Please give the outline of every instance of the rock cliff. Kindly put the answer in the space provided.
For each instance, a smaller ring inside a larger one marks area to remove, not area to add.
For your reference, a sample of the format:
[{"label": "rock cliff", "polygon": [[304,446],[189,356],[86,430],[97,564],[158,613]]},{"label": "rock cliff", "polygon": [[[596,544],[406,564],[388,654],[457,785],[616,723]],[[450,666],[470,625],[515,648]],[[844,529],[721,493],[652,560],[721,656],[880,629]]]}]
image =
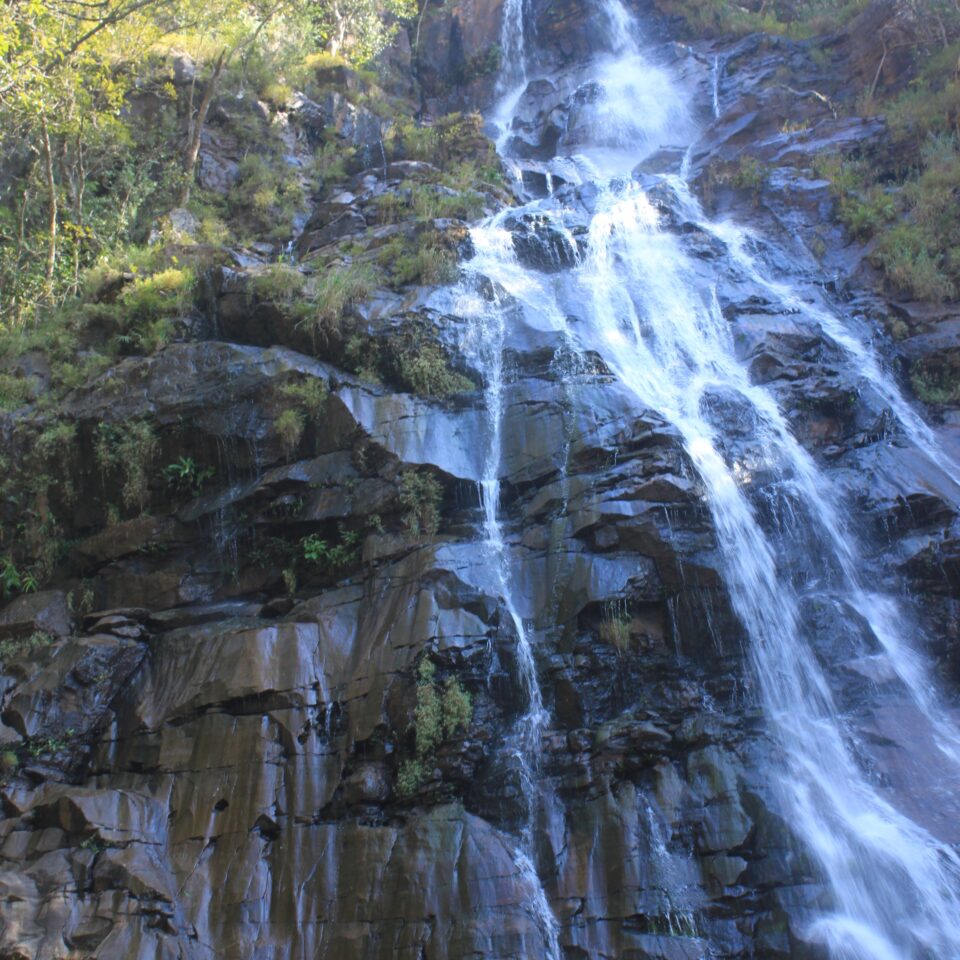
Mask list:
[{"label": "rock cliff", "polygon": [[[353,162],[316,183],[280,265],[275,251],[170,243],[165,256],[197,263],[203,295],[177,319],[176,341],[149,355],[129,355],[69,393],[54,412],[35,407],[3,417],[0,434],[27,539],[52,515],[60,526],[48,581],[0,610],[3,777],[0,829],[0,958],[505,958],[547,956],[547,935],[514,846],[526,818],[534,818],[535,864],[566,958],[821,958],[805,924],[830,901],[823,875],[778,811],[777,756],[701,483],[674,426],[636,403],[600,357],[578,357],[563,339],[514,315],[502,343],[500,509],[520,627],[535,637],[537,672],[550,718],[539,749],[540,798],[531,803],[510,738],[526,707],[515,619],[484,552],[483,449],[489,434],[487,383],[463,297],[497,297],[494,288],[456,286],[456,267],[475,256],[467,223],[515,204],[514,178],[565,205],[568,233],[526,215],[505,220],[521,264],[552,277],[581,257],[595,197],[551,161],[561,141],[572,151],[590,101],[579,70],[604,44],[594,13],[579,3],[533,3],[528,15],[540,58],[510,133],[519,168],[504,172],[477,116],[448,117],[452,109],[489,111],[495,99],[502,6],[487,0],[431,8],[423,28],[417,83],[437,137],[426,150],[385,150],[386,122],[351,96],[347,74],[322,102],[303,98],[289,116],[292,156],[320,132],[355,150]],[[867,75],[856,32],[837,40],[829,70],[808,45],[756,36],[736,41],[680,39],[676,22],[641,4],[649,54],[684,84],[701,131],[689,156],[691,183],[716,221],[729,216],[755,230],[754,257],[809,303],[862,325],[894,372],[956,350],[954,305],[929,309],[885,296],[861,248],[832,220],[835,197],[813,168],[818,151],[883,151],[883,120],[836,115],[832,101]],[[741,361],[778,402],[791,429],[849,506],[864,552],[864,578],[902,594],[946,690],[957,691],[958,519],[953,481],[916,455],[891,417],[890,402],[822,329],[782,302],[650,172],[682,163],[668,151],[640,165],[665,229],[710,277]],[[875,665],[876,640],[866,626],[848,641],[856,610],[813,600],[802,610],[837,700],[878,788],[940,840],[956,845],[960,810],[907,702]],[[776,493],[738,399],[716,392],[707,415],[725,426],[728,456],[749,465],[778,525]],[[243,147],[227,102],[204,140],[199,177],[214,191],[235,180]],[[384,271],[315,323],[300,308],[332,272],[376,263]],[[828,575],[800,540],[781,561],[799,579]],[[392,55],[399,97],[409,77],[402,41]],[[950,447],[956,413],[944,407],[937,429]],[[472,163],[469,184],[443,179]],[[891,323],[906,322],[910,335],[893,343]]]}]

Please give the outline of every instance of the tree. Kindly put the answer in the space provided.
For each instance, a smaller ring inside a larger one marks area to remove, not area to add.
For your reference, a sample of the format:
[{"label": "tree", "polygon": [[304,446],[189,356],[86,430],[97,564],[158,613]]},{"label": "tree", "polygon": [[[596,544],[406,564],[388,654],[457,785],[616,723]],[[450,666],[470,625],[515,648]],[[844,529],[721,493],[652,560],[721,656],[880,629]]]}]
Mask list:
[{"label": "tree", "polygon": [[360,64],[369,62],[389,43],[395,28],[389,21],[412,19],[418,15],[418,0],[321,0],[310,5],[315,32],[318,42],[331,53]]}]

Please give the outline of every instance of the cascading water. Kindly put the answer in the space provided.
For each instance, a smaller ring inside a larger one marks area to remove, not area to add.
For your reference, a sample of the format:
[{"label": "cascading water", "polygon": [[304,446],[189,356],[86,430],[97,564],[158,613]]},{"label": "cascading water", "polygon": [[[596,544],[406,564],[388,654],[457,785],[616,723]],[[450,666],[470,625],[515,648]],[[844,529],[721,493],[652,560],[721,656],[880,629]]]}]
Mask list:
[{"label": "cascading water", "polygon": [[[493,280],[519,309],[546,320],[584,354],[598,355],[643,407],[656,411],[676,428],[711,512],[732,602],[746,632],[755,678],[770,730],[780,743],[784,764],[779,774],[785,816],[819,863],[834,904],[810,923],[804,935],[840,960],[925,960],[960,956],[960,858],[886,798],[862,769],[830,684],[818,660],[802,605],[813,597],[828,600],[866,622],[898,691],[954,774],[960,761],[960,737],[940,714],[921,661],[903,637],[905,618],[892,599],[867,589],[859,578],[860,558],[836,494],[791,431],[771,392],[752,383],[737,354],[714,287],[690,261],[676,237],[662,229],[657,211],[628,171],[660,146],[689,146],[697,133],[669,76],[645,61],[633,38],[634,27],[618,0],[606,0],[603,10],[611,36],[611,55],[599,58],[592,79],[602,89],[591,124],[580,124],[577,141],[559,145],[593,184],[587,254],[555,284],[519,265],[500,215],[473,231],[478,254],[468,270]],[[731,262],[786,307],[799,312],[845,355],[890,412],[905,442],[920,451],[958,502],[953,465],[938,451],[936,438],[899,392],[870,351],[826,305],[810,306],[784,283],[766,277],[748,252],[748,235],[734,225],[710,223],[680,177],[662,177],[688,217],[724,244]],[[486,378],[491,441],[483,485],[486,538],[518,640],[518,660],[530,706],[517,745],[528,781],[534,783],[532,760],[546,716],[529,638],[509,594],[509,565],[498,517],[503,381],[504,304],[487,305],[479,359]],[[745,441],[726,437],[716,398],[737,406],[739,421],[751,424]],[[501,149],[509,142],[509,115],[523,95],[514,88],[498,107]],[[754,472],[770,476],[763,489],[775,521],[764,521],[752,496]],[[527,209],[562,226],[564,212],[551,199],[529,202]],[[818,559],[817,577],[798,553]],[[530,849],[529,823],[522,839],[521,857]],[[716,61],[713,109],[719,110]],[[554,926],[550,950],[557,955]],[[536,874],[527,855],[524,869]]]},{"label": "cascading water", "polygon": [[[508,558],[499,517],[500,495],[501,429],[503,414],[503,349],[505,322],[503,303],[473,296],[472,282],[479,273],[467,277],[460,313],[475,316],[473,352],[484,377],[489,440],[479,491],[484,513],[485,544],[497,586],[517,637],[517,665],[528,705],[506,747],[516,758],[527,812],[514,857],[531,897],[528,905],[542,933],[549,960],[560,960],[557,922],[550,909],[533,860],[533,827],[537,797],[537,760],[542,734],[547,718],[528,631],[512,599]],[[501,44],[502,64],[497,86],[502,98],[493,121],[499,128],[498,148],[502,153],[512,115],[527,83],[527,60],[524,0],[505,0],[502,9]],[[493,243],[495,258],[502,259],[503,251],[495,248],[510,236],[489,232],[472,236],[478,250]]]},{"label": "cascading water", "polygon": [[484,375],[488,436],[488,444],[479,488],[484,517],[485,547],[497,591],[502,599],[516,636],[516,656],[520,682],[526,699],[526,707],[505,747],[517,762],[526,812],[514,858],[530,896],[528,907],[542,932],[548,960],[559,960],[558,928],[533,862],[533,824],[538,795],[537,759],[543,730],[549,718],[545,708],[529,632],[516,608],[510,586],[510,564],[499,515],[500,499],[501,438],[503,420],[505,305],[496,298],[490,303],[474,291],[486,260],[485,252],[495,261],[502,261],[507,254],[502,244],[509,243],[509,234],[502,230],[478,228],[472,236],[478,254],[468,272],[458,306],[458,313],[473,320],[466,349]]}]

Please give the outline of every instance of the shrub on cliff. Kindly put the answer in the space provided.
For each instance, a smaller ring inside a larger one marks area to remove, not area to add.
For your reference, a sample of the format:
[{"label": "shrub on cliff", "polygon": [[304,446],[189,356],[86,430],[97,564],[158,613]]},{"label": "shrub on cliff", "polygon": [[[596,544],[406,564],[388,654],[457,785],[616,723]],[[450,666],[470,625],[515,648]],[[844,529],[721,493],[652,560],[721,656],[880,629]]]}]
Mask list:
[{"label": "shrub on cliff", "polygon": [[445,738],[451,738],[458,729],[466,729],[471,722],[473,709],[470,695],[465,691],[456,677],[448,677],[442,689],[436,683],[436,665],[425,655],[421,660],[417,672],[416,699],[412,727],[415,744],[415,757],[404,761],[399,768],[397,782],[397,792],[402,797],[410,797],[420,786],[438,748]]}]

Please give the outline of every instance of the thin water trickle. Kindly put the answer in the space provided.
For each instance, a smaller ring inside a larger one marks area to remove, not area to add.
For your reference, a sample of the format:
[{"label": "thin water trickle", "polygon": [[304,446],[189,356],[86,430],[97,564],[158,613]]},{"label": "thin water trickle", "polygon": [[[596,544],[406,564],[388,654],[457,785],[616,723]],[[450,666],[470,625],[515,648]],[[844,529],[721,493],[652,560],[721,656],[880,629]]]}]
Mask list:
[{"label": "thin water trickle", "polygon": [[714,119],[719,119],[721,114],[720,103],[720,86],[723,68],[723,62],[719,55],[714,55],[711,73],[712,112]]},{"label": "thin water trickle", "polygon": [[[924,662],[910,644],[912,629],[896,602],[861,583],[862,559],[840,499],[794,435],[773,394],[752,382],[737,353],[713,283],[707,283],[675,235],[661,228],[659,213],[629,174],[636,163],[665,146],[687,148],[680,178],[664,176],[683,215],[721,242],[733,267],[785,309],[815,323],[888,408],[904,442],[929,460],[960,498],[960,470],[944,455],[934,434],[903,396],[865,342],[825,304],[810,304],[784,281],[768,276],[750,252],[750,235],[734,224],[710,222],[687,187],[691,145],[697,134],[679,86],[665,71],[648,63],[637,42],[635,24],[619,0],[605,0],[600,7],[610,34],[609,55],[597,58],[594,79],[603,92],[577,143],[562,144],[581,174],[593,172],[592,212],[586,253],[556,285],[518,263],[502,214],[473,229],[476,254],[467,272],[491,280],[505,301],[472,305],[482,327],[474,345],[475,359],[485,376],[489,451],[481,485],[486,543],[516,635],[518,664],[529,707],[513,743],[528,791],[536,795],[535,749],[547,720],[531,640],[511,598],[510,562],[499,517],[504,344],[508,311],[520,311],[531,325],[549,325],[584,355],[598,355],[643,408],[656,411],[678,432],[710,509],[732,603],[747,633],[755,680],[771,732],[778,739],[783,766],[769,775],[780,783],[784,817],[818,864],[834,901],[801,934],[823,945],[836,960],[927,960],[960,956],[960,857],[897,807],[863,770],[803,614],[798,586],[808,576],[792,546],[801,542],[820,562],[821,595],[859,614],[870,630],[902,699],[910,704],[930,742],[940,748],[945,770],[960,771],[960,735],[942,713]],[[736,403],[751,426],[750,449],[741,456],[709,402],[719,392]],[[530,857],[532,820],[524,829],[516,862],[532,887],[547,941],[556,928]],[[525,66],[517,77],[507,78],[495,116],[504,132],[523,97]],[[564,231],[562,218],[549,198],[526,205]],[[715,59],[712,75],[712,111],[718,116],[722,62]],[[775,523],[762,521],[757,496],[771,497]],[[754,473],[774,478],[757,495]],[[520,0],[512,0],[507,15],[523,17]],[[840,633],[855,626],[840,621]]]}]

